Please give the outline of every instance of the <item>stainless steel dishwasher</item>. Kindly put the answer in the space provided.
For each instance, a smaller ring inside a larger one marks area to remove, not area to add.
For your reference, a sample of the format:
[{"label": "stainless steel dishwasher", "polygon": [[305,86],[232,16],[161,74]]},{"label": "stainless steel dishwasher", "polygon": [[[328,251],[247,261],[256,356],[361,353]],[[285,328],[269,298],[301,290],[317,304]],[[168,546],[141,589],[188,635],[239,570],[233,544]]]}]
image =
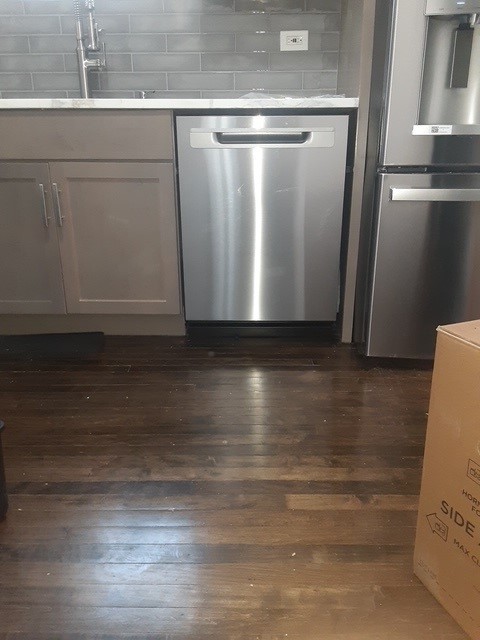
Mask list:
[{"label": "stainless steel dishwasher", "polygon": [[177,123],[181,226],[186,316],[187,321],[220,322],[269,322],[334,321],[337,316],[340,284],[340,254],[349,116],[262,116],[215,116],[178,116]]}]

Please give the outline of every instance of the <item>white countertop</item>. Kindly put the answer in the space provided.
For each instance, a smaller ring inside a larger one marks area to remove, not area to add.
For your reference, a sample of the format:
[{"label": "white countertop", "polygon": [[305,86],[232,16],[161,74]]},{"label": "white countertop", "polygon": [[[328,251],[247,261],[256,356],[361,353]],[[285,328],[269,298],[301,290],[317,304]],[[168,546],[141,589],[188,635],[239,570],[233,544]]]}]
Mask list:
[{"label": "white countertop", "polygon": [[257,98],[209,99],[67,99],[0,99],[0,109],[132,109],[141,109],[145,110],[162,109],[172,110],[189,109],[246,109],[259,108],[263,109],[276,108],[300,109],[304,108],[315,109],[329,109],[352,108],[358,107],[358,98],[332,97],[316,97],[312,98],[292,97],[261,97]]}]

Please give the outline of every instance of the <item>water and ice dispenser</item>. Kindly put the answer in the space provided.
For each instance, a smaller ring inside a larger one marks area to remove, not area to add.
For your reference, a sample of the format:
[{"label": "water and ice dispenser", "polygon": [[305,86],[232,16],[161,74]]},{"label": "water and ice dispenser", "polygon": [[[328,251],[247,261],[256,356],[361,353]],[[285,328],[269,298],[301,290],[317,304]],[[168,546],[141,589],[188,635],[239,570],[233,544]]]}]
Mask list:
[{"label": "water and ice dispenser", "polygon": [[414,128],[414,133],[427,133],[425,126],[440,126],[438,133],[442,133],[442,126],[445,133],[456,133],[447,129],[475,125],[479,127],[478,131],[469,131],[469,133],[480,133],[480,0],[427,0],[425,14],[427,18],[423,72],[418,119],[418,126]]}]

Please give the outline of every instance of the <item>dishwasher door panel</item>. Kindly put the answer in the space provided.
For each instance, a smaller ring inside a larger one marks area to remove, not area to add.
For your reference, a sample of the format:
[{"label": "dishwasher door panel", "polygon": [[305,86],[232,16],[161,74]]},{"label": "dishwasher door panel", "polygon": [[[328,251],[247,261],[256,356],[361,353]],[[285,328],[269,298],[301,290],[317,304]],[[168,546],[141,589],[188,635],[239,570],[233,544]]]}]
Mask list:
[{"label": "dishwasher door panel", "polygon": [[379,175],[378,201],[379,205],[372,275],[370,313],[366,346],[366,355],[384,357],[431,358],[434,354],[437,326],[480,318],[480,174]]},{"label": "dishwasher door panel", "polygon": [[191,321],[222,321],[243,322],[334,321],[337,315],[340,279],[340,251],[348,125],[348,116],[229,116],[183,116],[177,118],[180,201],[186,318]]}]

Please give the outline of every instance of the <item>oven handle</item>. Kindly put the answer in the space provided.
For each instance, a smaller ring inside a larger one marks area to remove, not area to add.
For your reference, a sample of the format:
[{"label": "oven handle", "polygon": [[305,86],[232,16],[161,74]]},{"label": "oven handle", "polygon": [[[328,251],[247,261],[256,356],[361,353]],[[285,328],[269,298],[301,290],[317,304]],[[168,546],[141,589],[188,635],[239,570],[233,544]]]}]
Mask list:
[{"label": "oven handle", "polygon": [[190,129],[190,143],[192,148],[207,149],[246,148],[303,148],[307,147],[316,148],[332,148],[335,143],[335,129],[331,126],[321,128],[310,128],[306,129],[298,128],[268,129],[259,130],[249,129],[214,130],[210,129]]},{"label": "oven handle", "polygon": [[415,202],[480,202],[480,189],[423,188],[390,188],[391,201]]}]

